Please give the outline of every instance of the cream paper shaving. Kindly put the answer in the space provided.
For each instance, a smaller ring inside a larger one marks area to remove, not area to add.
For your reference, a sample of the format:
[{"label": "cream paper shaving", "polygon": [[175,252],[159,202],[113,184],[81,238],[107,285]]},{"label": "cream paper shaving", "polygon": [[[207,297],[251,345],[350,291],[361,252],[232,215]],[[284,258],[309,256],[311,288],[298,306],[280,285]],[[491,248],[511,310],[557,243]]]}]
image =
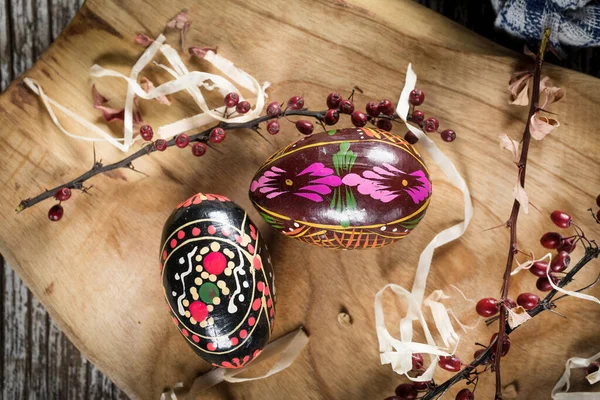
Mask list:
[{"label": "cream paper shaving", "polygon": [[[289,333],[268,344],[258,358],[250,364],[244,367],[236,369],[232,369],[216,368],[207,373],[196,378],[188,390],[183,387],[183,383],[177,383],[174,388],[162,393],[160,400],[195,399],[199,393],[223,381],[233,383],[237,383],[263,379],[273,375],[284,370],[290,366],[309,342],[309,339],[302,327],[294,331]],[[268,372],[260,376],[247,378],[237,378],[236,375],[248,371],[254,367],[276,356],[277,360]]]},{"label": "cream paper shaving", "polygon": [[[439,292],[435,292],[428,298],[427,303],[434,315],[434,322],[443,339],[445,347],[437,345],[423,316],[422,307],[426,284],[430,269],[433,255],[435,249],[459,238],[466,230],[472,217],[473,211],[472,204],[468,188],[464,180],[448,157],[438,148],[436,144],[419,129],[407,123],[409,108],[408,98],[416,83],[416,76],[409,63],[405,84],[399,99],[396,111],[405,123],[408,129],[418,137],[422,146],[442,169],[450,181],[463,192],[464,206],[464,221],[444,230],[437,234],[421,253],[411,293],[400,285],[388,284],[376,294],[374,306],[377,332],[382,364],[391,364],[393,370],[399,374],[405,374],[412,369],[412,353],[430,354],[431,363],[422,375],[414,378],[407,375],[410,380],[417,381],[426,381],[431,379],[440,356],[447,356],[457,348],[459,338],[449,321],[448,312],[445,307],[439,307],[434,299],[440,300],[443,296]],[[402,300],[407,303],[409,308],[407,314],[400,320],[400,340],[393,337],[386,328],[382,303],[382,298],[384,291],[389,288]],[[413,342],[413,320],[418,320],[423,329],[427,343]]]},{"label": "cream paper shaving", "polygon": [[[23,81],[26,86],[34,93],[40,97],[52,121],[62,133],[72,138],[92,142],[108,142],[122,151],[125,152],[129,149],[129,145],[125,143],[119,143],[125,140],[122,138],[114,138],[108,133],[64,106],[60,104],[46,95],[42,88],[36,80],[26,77]],[[86,128],[86,131],[94,133],[100,137],[95,138],[74,134],[66,130],[60,122],[54,111],[54,107]]]},{"label": "cream paper shaving", "polygon": [[511,309],[507,309],[508,313],[508,323],[511,329],[514,329],[532,318],[526,310],[522,306],[518,306]]},{"label": "cream paper shaving", "polygon": [[[127,152],[134,141],[133,126],[133,109],[135,96],[148,101],[184,90],[191,94],[203,113],[159,127],[158,134],[163,137],[169,137],[218,121],[233,123],[243,123],[259,117],[263,110],[268,96],[265,92],[271,83],[266,82],[261,85],[254,77],[234,66],[232,62],[210,51],[204,57],[231,80],[257,96],[254,106],[248,113],[228,118],[225,114],[226,108],[222,106],[211,111],[199,87],[210,90],[218,89],[222,95],[232,92],[240,93],[235,85],[227,79],[215,74],[197,71],[189,71],[176,51],[166,44],[164,35],[159,35],[136,62],[127,76],[118,72],[96,65],[92,66],[90,74],[95,77],[117,77],[125,80],[128,84],[124,110],[123,138],[116,138],[45,95],[40,85],[34,80],[25,77],[24,83],[41,98],[54,124],[66,135],[79,140],[108,142],[123,152]],[[176,79],[165,83],[146,92],[137,81],[140,73],[152,60],[159,51],[167,58],[172,68],[160,64],[154,63],[168,72]],[[100,137],[94,138],[73,134],[64,128],[54,112],[53,107],[59,110],[85,127]]]},{"label": "cream paper shaving", "polygon": [[[551,286],[557,291],[570,296],[594,302],[600,305],[600,300],[594,296],[586,294],[573,291],[567,290],[556,285],[552,279],[550,279],[550,274],[551,270],[549,267],[546,271],[546,276]],[[511,272],[511,276],[514,275],[523,270],[528,269],[532,266],[534,262],[547,260],[548,265],[550,266],[552,261],[552,253],[548,253],[540,259],[534,261],[530,260],[520,265],[517,260],[518,267]]]},{"label": "cream paper shaving", "polygon": [[[589,358],[572,357],[566,361],[565,371],[552,390],[551,396],[553,400],[577,400],[579,399],[600,400],[600,392],[593,393],[589,392],[580,392],[568,393],[570,386],[570,379],[571,369],[582,368],[586,368],[593,362],[600,359],[600,352]],[[587,375],[586,378],[590,384],[594,384],[600,381],[600,371],[596,371],[595,373]]]}]

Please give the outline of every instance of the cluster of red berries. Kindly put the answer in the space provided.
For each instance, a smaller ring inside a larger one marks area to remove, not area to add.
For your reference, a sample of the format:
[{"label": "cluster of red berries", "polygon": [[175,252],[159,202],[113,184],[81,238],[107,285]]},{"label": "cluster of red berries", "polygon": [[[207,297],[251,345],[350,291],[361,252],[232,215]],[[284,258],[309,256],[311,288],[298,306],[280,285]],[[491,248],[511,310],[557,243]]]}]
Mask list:
[{"label": "cluster of red berries", "polygon": [[[434,381],[403,383],[396,387],[394,396],[387,397],[385,400],[413,400],[419,398],[419,392],[426,392],[435,387]],[[449,356],[440,356],[438,364],[442,369],[452,372],[459,372],[462,366],[461,360],[455,355]],[[417,372],[417,376],[423,372],[424,359],[422,354],[418,353],[414,353],[412,356],[412,370]],[[474,400],[474,395],[472,391],[466,388],[458,392],[455,400]]]},{"label": "cluster of red berries", "polygon": [[[450,129],[446,129],[440,132],[439,129],[439,122],[437,118],[431,117],[425,119],[425,115],[423,111],[414,109],[414,107],[423,104],[425,97],[424,92],[419,89],[413,89],[409,95],[409,103],[413,106],[412,111],[408,116],[408,120],[418,125],[427,133],[438,132],[443,140],[446,142],[453,142],[456,138],[456,132]],[[405,135],[405,140],[411,144],[415,144],[419,139],[409,130]]]},{"label": "cluster of red berries", "polygon": [[332,92],[328,96],[326,101],[328,108],[324,118],[325,125],[334,125],[338,122],[340,114],[346,114],[350,115],[352,124],[357,127],[364,127],[369,121],[381,129],[388,131],[392,130],[392,123],[390,118],[394,118],[395,108],[392,102],[386,99],[379,101],[372,101],[366,104],[365,111],[355,110],[355,106],[352,100],[352,95],[347,99],[343,99],[340,93]]},{"label": "cluster of red berries", "polygon": [[52,221],[59,221],[63,217],[64,211],[63,207],[61,203],[69,199],[72,194],[71,190],[67,187],[63,187],[55,192],[54,198],[60,202],[51,207],[48,213],[48,218]]}]

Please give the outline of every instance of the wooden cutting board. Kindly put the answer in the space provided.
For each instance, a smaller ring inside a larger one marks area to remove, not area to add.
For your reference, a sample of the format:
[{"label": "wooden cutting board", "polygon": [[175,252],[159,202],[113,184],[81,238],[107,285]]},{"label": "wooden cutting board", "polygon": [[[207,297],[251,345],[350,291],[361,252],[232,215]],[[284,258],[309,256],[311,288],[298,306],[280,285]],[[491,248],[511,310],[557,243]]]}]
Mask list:
[{"label": "wooden cutting board", "polygon": [[[224,154],[211,151],[201,159],[174,148],[135,163],[148,177],[129,171],[117,171],[95,179],[91,197],[77,193],[65,205],[65,216],[59,224],[47,221],[49,201],[17,215],[12,211],[19,201],[77,176],[93,164],[91,145],[65,137],[54,127],[40,102],[18,79],[0,98],[1,219],[0,250],[78,348],[132,397],[155,399],[167,388],[182,380],[187,383],[210,367],[190,350],[173,325],[166,310],[159,281],[157,256],[163,221],[180,201],[199,191],[225,194],[247,209],[269,244],[275,269],[278,298],[275,337],[304,324],[311,337],[309,345],[291,368],[266,380],[239,384],[219,384],[201,398],[292,399],[374,399],[388,397],[401,379],[379,361],[373,314],[374,294],[389,281],[410,288],[419,252],[438,231],[461,220],[462,196],[430,161],[435,193],[426,218],[405,241],[380,250],[346,252],[320,249],[282,237],[262,221],[246,196],[251,176],[269,154],[299,137],[290,123],[269,144],[249,131],[233,132],[219,148]],[[455,162],[470,188],[476,212],[466,236],[436,253],[428,288],[452,292],[451,283],[473,298],[498,296],[509,234],[502,229],[483,232],[507,219],[516,175],[508,154],[501,154],[496,138],[501,133],[520,136],[527,110],[507,105],[506,83],[512,71],[526,60],[409,1],[190,1],[185,2],[88,0],[78,16],[27,75],[39,81],[48,94],[92,121],[102,123],[90,100],[93,81],[107,97],[124,98],[124,84],[114,79],[92,80],[87,72],[94,63],[126,72],[143,51],[132,39],[140,31],[155,37],[181,8],[188,8],[193,24],[187,38],[188,45],[219,46],[219,52],[262,81],[272,81],[271,98],[283,101],[294,94],[303,95],[309,108],[322,109],[329,91],[347,92],[356,84],[364,90],[357,103],[383,98],[398,99],[408,62],[412,62],[428,98],[422,109],[459,133],[453,145],[437,141]],[[562,126],[546,140],[532,144],[527,190],[537,209],[519,220],[520,247],[542,253],[538,237],[552,226],[547,215],[556,208],[568,211],[585,227],[590,237],[600,238],[600,230],[586,211],[600,192],[600,136],[597,132],[597,116],[600,112],[600,80],[567,70],[548,66],[546,72],[567,91],[567,98],[554,107]],[[558,309],[570,319],[548,313],[535,319],[514,334],[511,353],[503,360],[503,382],[516,384],[520,399],[547,398],[568,357],[594,355],[600,348],[598,325],[600,306],[567,298]],[[171,107],[146,102],[141,106],[147,121],[156,126],[193,114],[196,106],[185,95],[175,95]],[[465,335],[458,355],[470,361],[477,340],[486,344],[495,329],[482,325]],[[535,277],[525,273],[513,280],[512,295],[535,290]],[[452,307],[467,324],[476,321],[472,304],[457,299]],[[477,389],[477,398],[491,398],[495,377],[484,373]],[[118,160],[123,154],[106,144],[95,148],[105,162]],[[598,270],[598,261],[576,280],[581,286],[592,280]],[[352,326],[341,325],[336,318],[343,309],[352,316]],[[390,315],[400,316],[401,307],[391,299],[385,299]],[[205,63],[189,60],[192,69],[208,69]],[[66,124],[70,130],[82,132],[76,124]],[[450,376],[441,370],[438,381]],[[176,46],[177,34],[168,37]]]}]

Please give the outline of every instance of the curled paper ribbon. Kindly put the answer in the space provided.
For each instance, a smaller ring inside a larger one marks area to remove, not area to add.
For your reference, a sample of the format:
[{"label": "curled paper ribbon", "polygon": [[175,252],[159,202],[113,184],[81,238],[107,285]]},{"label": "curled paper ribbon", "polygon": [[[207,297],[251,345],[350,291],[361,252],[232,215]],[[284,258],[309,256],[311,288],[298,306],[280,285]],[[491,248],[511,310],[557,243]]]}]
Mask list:
[{"label": "curled paper ribbon", "polygon": [[[405,374],[412,369],[412,353],[425,353],[430,355],[431,364],[421,376],[415,378],[407,377],[414,381],[427,381],[431,379],[440,356],[446,356],[455,351],[460,338],[451,324],[446,307],[438,301],[446,297],[442,291],[436,291],[425,300],[425,304],[431,309],[437,328],[445,347],[437,346],[423,315],[422,308],[426,284],[430,269],[433,255],[435,249],[459,238],[466,230],[472,217],[473,211],[469,190],[464,180],[448,157],[438,148],[436,144],[419,129],[407,123],[409,108],[409,94],[414,89],[417,77],[409,63],[405,84],[399,99],[396,111],[409,130],[417,136],[422,146],[442,169],[452,184],[462,191],[464,202],[464,221],[457,224],[437,234],[421,253],[418,264],[411,293],[400,285],[388,284],[377,293],[374,306],[377,332],[382,364],[391,364],[394,371],[400,374]],[[383,292],[390,287],[394,293],[409,305],[407,314],[400,322],[400,340],[393,337],[388,331],[385,325],[382,298]],[[419,321],[423,329],[427,343],[413,343],[413,323],[415,319]],[[459,324],[465,329],[465,325]]]},{"label": "curled paper ribbon", "polygon": [[[597,298],[591,295],[586,294],[568,290],[560,287],[554,283],[553,279],[550,278],[551,269],[547,267],[546,272],[546,276],[552,288],[561,293],[574,297],[594,302],[600,305],[600,299]],[[552,253],[548,253],[540,259],[534,261],[530,260],[526,261],[525,263],[521,264],[511,272],[511,276],[514,275],[523,270],[530,269],[535,261],[543,261],[547,259],[547,264],[551,266],[552,260]]]},{"label": "curled paper ribbon", "polygon": [[[583,399],[596,400],[600,400],[600,393],[578,392],[568,393],[570,386],[570,379],[571,369],[582,368],[586,368],[594,361],[600,359],[600,353],[598,353],[587,359],[578,357],[574,357],[567,360],[566,364],[565,371],[552,390],[552,399],[555,400],[571,399],[576,400]],[[590,384],[594,384],[600,381],[600,370],[586,376],[586,378]]]},{"label": "curled paper ribbon", "polygon": [[[236,383],[264,379],[277,373],[287,368],[291,365],[308,343],[309,339],[302,327],[294,331],[289,333],[268,344],[258,358],[246,367],[235,369],[230,369],[216,368],[196,378],[188,390],[184,388],[182,383],[176,384],[174,388],[162,393],[160,400],[172,400],[193,399],[199,393],[223,381]],[[267,373],[257,377],[243,378],[238,378],[235,376],[248,370],[274,357],[279,357]]]},{"label": "curled paper ribbon", "polygon": [[[261,85],[255,78],[237,67],[230,61],[209,50],[204,58],[230,79],[256,96],[254,108],[245,114],[228,118],[224,115],[225,107],[210,109],[199,87],[209,90],[218,89],[223,96],[231,92],[239,93],[237,87],[227,79],[219,75],[197,71],[189,71],[176,51],[166,44],[164,35],[159,35],[136,62],[127,76],[118,72],[95,65],[91,67],[90,74],[95,77],[117,77],[125,80],[128,84],[124,110],[124,119],[123,138],[116,138],[47,96],[37,82],[29,78],[24,78],[24,83],[36,94],[40,97],[54,124],[67,136],[81,140],[99,142],[107,142],[126,153],[134,141],[133,128],[133,108],[135,96],[146,100],[150,100],[184,90],[190,94],[203,112],[158,128],[158,134],[163,137],[169,137],[218,121],[237,123],[247,122],[260,116],[264,108],[267,97],[265,91],[270,85],[267,81]],[[156,55],[160,51],[171,64],[171,68],[161,64],[156,64],[171,74],[175,79],[165,83],[146,92],[138,82],[138,75]],[[98,138],[77,135],[68,131],[63,127],[55,113],[53,107],[85,127],[87,131],[94,133]]]}]

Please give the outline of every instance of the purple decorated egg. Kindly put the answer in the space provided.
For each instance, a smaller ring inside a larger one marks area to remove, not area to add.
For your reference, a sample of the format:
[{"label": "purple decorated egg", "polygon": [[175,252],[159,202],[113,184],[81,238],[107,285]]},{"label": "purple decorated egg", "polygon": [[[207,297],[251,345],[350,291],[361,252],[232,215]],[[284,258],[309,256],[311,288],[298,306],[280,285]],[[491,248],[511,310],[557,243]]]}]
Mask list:
[{"label": "purple decorated egg", "polygon": [[402,138],[384,130],[365,128],[350,128],[324,132],[305,137],[291,144],[272,155],[256,173],[250,187],[250,198],[261,215],[271,226],[287,236],[312,244],[328,248],[359,249],[376,248],[384,246],[407,236],[422,219],[429,204],[432,189],[428,170],[420,155],[414,147]]},{"label": "purple decorated egg", "polygon": [[160,254],[160,265],[164,294],[174,323],[187,342],[196,353],[216,367],[239,368],[246,365],[257,357],[267,343],[272,332],[275,310],[275,298],[274,275],[268,250],[256,227],[242,208],[224,196],[198,193],[180,204],[166,221],[163,231]]}]

